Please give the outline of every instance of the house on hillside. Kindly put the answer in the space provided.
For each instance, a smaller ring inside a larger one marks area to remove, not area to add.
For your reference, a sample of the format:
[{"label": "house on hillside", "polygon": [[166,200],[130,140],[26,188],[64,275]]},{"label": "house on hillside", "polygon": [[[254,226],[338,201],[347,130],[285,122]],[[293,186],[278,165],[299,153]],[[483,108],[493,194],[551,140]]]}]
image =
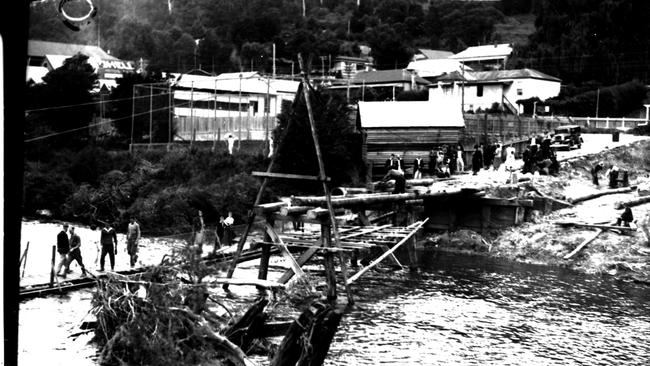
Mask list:
[{"label": "house on hillside", "polygon": [[364,100],[363,96],[368,89],[374,89],[378,94],[391,96],[387,99],[395,100],[396,95],[402,91],[424,90],[431,83],[412,72],[404,69],[398,70],[384,70],[361,72],[357,73],[351,78],[347,80],[340,80],[334,81],[327,89],[339,89],[356,90],[362,96],[358,99]]},{"label": "house on hillside", "polygon": [[453,52],[441,50],[423,49],[418,49],[414,54],[411,61],[432,60],[447,59],[454,54]]},{"label": "house on hillside", "polygon": [[88,63],[94,68],[98,78],[98,85],[95,91],[98,92],[102,89],[109,90],[117,85],[116,79],[122,77],[123,73],[135,72],[135,64],[131,61],[121,60],[109,54],[99,47],[91,45],[70,44],[57,42],[52,42],[36,40],[28,40],[27,64],[28,66],[26,77],[27,81],[41,82],[44,70],[50,71],[62,66],[65,60],[79,53],[88,56]]},{"label": "house on hillside", "polygon": [[516,102],[536,97],[542,101],[560,94],[561,80],[557,78],[532,69],[518,69],[520,70],[474,71],[462,73],[456,72],[442,75],[434,79],[430,88],[439,92],[429,94],[431,98],[445,98],[451,95],[460,97],[463,111],[474,112],[490,110],[496,102],[500,109],[516,114],[523,113],[522,106]]},{"label": "house on hillside", "polygon": [[292,102],[298,89],[299,82],[291,80],[271,79],[256,72],[227,73],[215,75],[197,71],[189,74],[174,74],[173,90],[174,108],[178,138],[185,140],[210,140],[223,138],[227,133],[232,133],[238,138],[243,139],[266,140],[266,132],[275,128],[275,118],[280,112],[284,101]]},{"label": "house on hillside", "polygon": [[460,53],[450,56],[449,58],[460,62],[470,67],[475,70],[504,70],[508,59],[512,53],[513,49],[510,44],[495,44],[493,45],[489,45],[469,47]]},{"label": "house on hillside", "polygon": [[461,72],[464,68],[465,72],[474,71],[468,66],[463,64],[459,61],[446,58],[448,59],[424,59],[410,62],[406,69],[412,72],[428,81],[432,82],[436,80],[436,78],[442,75],[457,72]]},{"label": "house on hillside", "polygon": [[444,98],[437,98],[426,101],[380,102],[358,102],[358,127],[364,135],[363,144],[364,158],[375,177],[384,174],[384,161],[393,153],[400,156],[408,168],[412,168],[412,163],[416,157],[422,157],[428,165],[429,153],[433,148],[450,144],[458,144],[462,136],[464,125],[463,115],[455,102],[456,96],[450,94]]},{"label": "house on hillside", "polygon": [[374,70],[372,58],[357,57],[345,56],[337,56],[333,61],[332,65],[329,71],[331,75],[333,75],[337,78],[349,78],[358,73],[361,72]]}]

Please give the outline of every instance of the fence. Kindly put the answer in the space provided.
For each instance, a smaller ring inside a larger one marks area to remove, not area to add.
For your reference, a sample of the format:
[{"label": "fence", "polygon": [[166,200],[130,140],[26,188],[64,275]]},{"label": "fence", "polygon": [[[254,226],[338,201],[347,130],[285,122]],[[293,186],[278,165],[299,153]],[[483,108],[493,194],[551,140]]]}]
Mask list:
[{"label": "fence", "polygon": [[643,118],[612,118],[608,117],[604,118],[584,117],[567,117],[572,121],[571,124],[576,124],[585,127],[607,129],[621,129],[625,130],[632,129],[638,126],[648,125],[648,120]]},{"label": "fence", "polygon": [[176,119],[177,139],[183,140],[204,141],[220,140],[229,134],[240,140],[266,140],[268,135],[275,127],[275,117],[258,116],[226,117],[200,117],[178,116]]},{"label": "fence", "polygon": [[473,140],[485,142],[498,141],[507,141],[523,139],[542,133],[546,131],[550,131],[559,126],[569,124],[567,120],[559,118],[546,119],[507,115],[469,114],[464,114],[465,126],[465,140]]}]

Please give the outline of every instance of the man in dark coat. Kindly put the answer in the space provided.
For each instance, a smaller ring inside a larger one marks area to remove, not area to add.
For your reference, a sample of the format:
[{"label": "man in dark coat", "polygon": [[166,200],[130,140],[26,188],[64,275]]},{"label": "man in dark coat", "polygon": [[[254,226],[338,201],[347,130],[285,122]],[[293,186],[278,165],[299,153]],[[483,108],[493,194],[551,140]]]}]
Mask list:
[{"label": "man in dark coat", "polygon": [[479,145],[474,145],[475,150],[472,156],[472,167],[473,175],[476,175],[483,165],[483,156],[481,151],[479,147]]},{"label": "man in dark coat", "polygon": [[114,270],[115,260],[115,255],[117,255],[117,236],[115,230],[108,224],[102,223],[102,226],[100,236],[101,253],[100,256],[100,271],[104,271],[105,257],[108,253],[111,267],[111,270]]},{"label": "man in dark coat", "polygon": [[624,204],[625,209],[624,210],[620,217],[618,217],[616,224],[616,226],[620,226],[621,224],[626,227],[629,227],[631,222],[634,221],[633,213],[632,212],[630,207],[626,204]]},{"label": "man in dark coat", "polygon": [[[57,234],[57,251],[59,254],[59,261],[55,271],[56,275],[65,278],[69,270],[69,260],[68,255],[70,251],[70,243],[68,235],[68,225],[63,223],[62,231]],[[64,271],[62,275],[60,272],[62,267],[64,267]]]},{"label": "man in dark coat", "polygon": [[70,227],[70,247],[71,245],[69,256],[69,262],[68,267],[75,259],[81,268],[82,272],[82,276],[86,277],[86,271],[80,250],[81,241],[79,235],[74,232],[75,227]]},{"label": "man in dark coat", "polygon": [[599,186],[598,173],[604,168],[601,162],[596,163],[591,170],[592,179],[592,183],[596,186]]}]

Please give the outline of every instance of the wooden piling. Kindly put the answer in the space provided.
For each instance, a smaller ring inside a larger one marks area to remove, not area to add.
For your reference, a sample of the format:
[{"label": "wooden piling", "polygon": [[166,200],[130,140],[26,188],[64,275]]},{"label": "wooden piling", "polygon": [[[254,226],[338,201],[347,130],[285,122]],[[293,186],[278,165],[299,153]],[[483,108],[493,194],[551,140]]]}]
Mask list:
[{"label": "wooden piling", "polygon": [[[335,304],[337,296],[336,283],[336,275],[334,263],[334,253],[330,251],[326,251],[324,254],[324,263],[327,288],[327,299],[331,304]],[[326,219],[321,222],[321,238],[323,242],[323,246],[327,248],[332,248],[331,231],[331,227],[328,219]]]},{"label": "wooden piling", "polygon": [[53,245],[52,248],[51,265],[50,282],[49,286],[51,289],[54,285],[55,273],[55,260],[56,250],[56,246]]},{"label": "wooden piling", "polygon": [[[271,246],[267,244],[263,244],[261,248],[262,252],[260,259],[259,269],[258,274],[258,279],[266,280],[268,275],[268,269],[271,251]],[[273,228],[275,222],[272,215],[266,215],[266,222]],[[265,231],[264,238],[264,242],[267,243],[272,242],[271,236]],[[264,290],[264,288],[257,286],[258,290]]]}]

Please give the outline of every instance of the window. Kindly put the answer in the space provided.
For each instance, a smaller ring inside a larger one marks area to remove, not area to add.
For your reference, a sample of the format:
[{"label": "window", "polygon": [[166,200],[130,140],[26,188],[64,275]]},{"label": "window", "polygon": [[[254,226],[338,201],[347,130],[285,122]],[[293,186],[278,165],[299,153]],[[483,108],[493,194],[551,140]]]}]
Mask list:
[{"label": "window", "polygon": [[483,95],[483,85],[477,85],[476,94],[477,97],[482,97]]},{"label": "window", "polygon": [[523,90],[521,89],[517,89],[517,95],[519,96],[523,95]]}]

